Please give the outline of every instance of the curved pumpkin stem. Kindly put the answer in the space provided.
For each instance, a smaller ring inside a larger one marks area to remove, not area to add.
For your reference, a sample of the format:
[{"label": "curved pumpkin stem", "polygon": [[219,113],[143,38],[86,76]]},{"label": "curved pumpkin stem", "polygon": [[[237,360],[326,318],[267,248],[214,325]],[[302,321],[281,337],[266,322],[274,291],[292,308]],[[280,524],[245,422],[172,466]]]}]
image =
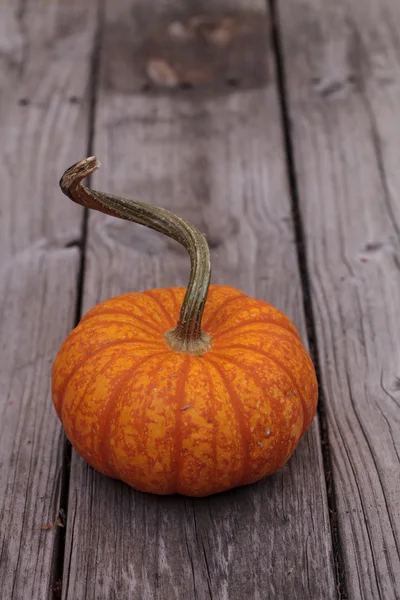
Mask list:
[{"label": "curved pumpkin stem", "polygon": [[90,189],[82,184],[82,180],[98,169],[100,164],[96,157],[90,157],[75,164],[66,171],[60,181],[61,190],[72,200],[81,206],[99,211],[106,214],[141,224],[159,232],[177,241],[188,250],[191,262],[190,278],[177,325],[175,329],[165,334],[166,341],[171,348],[181,352],[200,353],[207,351],[211,344],[211,337],[201,330],[201,323],[209,288],[211,273],[210,253],[206,239],[198,230],[187,222],[171,212],[163,208]]}]

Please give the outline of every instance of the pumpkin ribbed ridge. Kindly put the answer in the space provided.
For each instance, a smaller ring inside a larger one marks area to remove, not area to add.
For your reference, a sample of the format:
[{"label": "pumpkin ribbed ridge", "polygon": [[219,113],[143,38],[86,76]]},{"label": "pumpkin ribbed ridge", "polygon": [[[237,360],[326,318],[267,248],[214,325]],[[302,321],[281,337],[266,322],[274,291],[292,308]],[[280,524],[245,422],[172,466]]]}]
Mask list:
[{"label": "pumpkin ribbed ridge", "polygon": [[[129,369],[128,373],[124,374],[116,385],[116,389],[106,405],[104,413],[102,417],[102,428],[99,434],[102,446],[101,451],[102,459],[107,471],[110,471],[112,477],[120,479],[121,477],[121,473],[111,465],[109,460],[110,454],[110,430],[113,416],[118,406],[118,398],[124,386],[128,384],[132,380],[139,369],[148,362],[156,358],[164,357],[167,353],[163,352],[149,356],[148,356],[139,361]],[[162,364],[163,360],[160,361],[154,368],[154,370]]]},{"label": "pumpkin ribbed ridge", "polygon": [[163,316],[166,320],[169,323],[170,327],[174,327],[175,323],[175,322],[171,315],[167,310],[155,293],[151,290],[147,290],[142,293],[153,300],[156,306],[160,311]]},{"label": "pumpkin ribbed ridge", "polygon": [[241,475],[238,481],[232,482],[232,487],[245,484],[246,471],[248,458],[249,433],[246,427],[242,407],[239,396],[231,385],[222,367],[214,360],[207,359],[208,361],[214,368],[218,372],[226,387],[231,404],[234,410],[240,434],[240,440],[242,448],[242,454],[240,458],[242,464],[241,471]]},{"label": "pumpkin ribbed ridge", "polygon": [[[303,433],[306,428],[308,420],[308,412],[305,400],[302,395],[296,382],[291,374],[284,364],[283,364],[273,356],[270,354],[252,346],[247,346],[240,344],[234,344],[230,347],[233,349],[237,348],[240,349],[249,350],[253,352],[263,356],[269,361],[273,363],[289,378],[292,383],[296,393],[298,395],[302,405],[303,410],[304,424]],[[226,360],[239,364],[239,361],[235,360],[231,357],[218,351],[218,354]]]},{"label": "pumpkin ribbed ridge", "polygon": [[176,392],[177,414],[177,419],[175,429],[175,444],[174,459],[175,463],[174,467],[174,486],[171,491],[174,493],[179,493],[181,486],[180,476],[182,467],[182,447],[183,443],[182,428],[182,410],[184,407],[184,396],[186,380],[190,367],[190,356],[185,356],[179,373],[178,374],[178,380]]},{"label": "pumpkin ribbed ridge", "polygon": [[[151,322],[144,320],[142,316],[138,316],[134,314],[129,314],[128,312],[120,311],[114,312],[110,309],[91,315],[87,315],[86,319],[82,323],[82,325],[86,325],[90,324],[97,319],[104,325],[112,323],[120,323],[131,324],[137,326],[136,321],[138,321],[140,325],[147,327],[147,331],[153,333],[158,333],[163,325],[164,323],[160,322],[158,326]],[[123,316],[128,318],[123,321],[102,319],[103,317],[108,315],[112,315],[114,317]]]}]

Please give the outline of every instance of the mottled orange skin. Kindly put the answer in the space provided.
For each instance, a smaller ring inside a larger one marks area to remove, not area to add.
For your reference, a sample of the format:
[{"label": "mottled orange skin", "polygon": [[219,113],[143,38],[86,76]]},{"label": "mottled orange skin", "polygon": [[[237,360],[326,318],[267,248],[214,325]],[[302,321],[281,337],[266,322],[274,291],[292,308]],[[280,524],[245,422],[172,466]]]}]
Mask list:
[{"label": "mottled orange skin", "polygon": [[167,347],[163,334],[175,327],[185,292],[182,288],[161,289],[123,295],[109,300],[90,310],[64,342],[53,366],[53,400],[59,417],[74,448],[91,465],[103,474],[122,480],[137,489],[158,494],[178,493],[190,496],[204,496],[256,481],[275,472],[286,463],[315,415],[317,400],[317,383],[313,365],[294,326],[286,316],[267,303],[252,299],[232,287],[211,286],[203,319],[203,330],[212,335],[212,348],[201,356],[175,352]]}]

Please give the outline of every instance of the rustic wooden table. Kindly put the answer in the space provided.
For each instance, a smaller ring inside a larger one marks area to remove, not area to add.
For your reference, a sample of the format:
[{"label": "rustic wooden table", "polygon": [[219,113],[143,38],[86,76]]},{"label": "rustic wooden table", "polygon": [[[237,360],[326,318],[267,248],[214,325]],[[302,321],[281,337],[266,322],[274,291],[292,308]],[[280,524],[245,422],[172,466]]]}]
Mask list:
[{"label": "rustic wooden table", "polygon": [[[1,198],[0,383],[0,597],[5,600],[48,599],[139,600],[400,599],[400,4],[399,0],[169,0],[1,0],[0,5],[0,194]],[[146,496],[94,472],[66,444],[50,398],[50,370],[58,347],[82,314],[101,300],[126,291],[187,283],[189,261],[186,254],[154,232],[95,213],[87,215],[61,195],[57,180],[69,165],[95,152],[104,165],[92,181],[95,188],[156,203],[176,211],[206,232],[213,254],[213,282],[233,285],[282,309],[295,321],[319,368],[320,392],[319,415],[288,465],[276,475],[256,485],[205,499]]]}]

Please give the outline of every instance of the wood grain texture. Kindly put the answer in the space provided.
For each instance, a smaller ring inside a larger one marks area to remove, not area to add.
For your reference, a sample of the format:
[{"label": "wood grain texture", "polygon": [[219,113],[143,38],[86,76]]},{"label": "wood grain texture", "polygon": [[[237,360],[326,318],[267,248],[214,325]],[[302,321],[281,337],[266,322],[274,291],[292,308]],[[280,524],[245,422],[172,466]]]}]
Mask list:
[{"label": "wood grain texture", "polygon": [[96,0],[80,5],[76,2],[31,0],[20,2],[0,2],[0,111],[1,143],[0,154],[0,179],[2,183],[2,234],[0,238],[0,252],[3,261],[42,239],[67,238],[67,242],[79,237],[82,214],[79,207],[60,201],[58,182],[60,175],[73,158],[85,145],[88,127],[86,93],[89,81],[88,71],[96,22]]},{"label": "wood grain texture", "polygon": [[75,293],[79,255],[76,248],[60,249],[27,251],[13,263],[13,267],[2,273],[0,320],[2,324],[0,332],[1,384],[0,408],[1,412],[0,430],[0,574],[4,598],[21,599],[30,597],[35,599],[50,598],[53,573],[54,550],[58,527],[42,530],[42,526],[54,523],[59,514],[63,435],[51,403],[50,386],[51,364],[66,332],[72,326],[75,313]]},{"label": "wood grain texture", "polygon": [[395,0],[292,1],[280,3],[280,20],[301,207],[304,221],[312,294],[333,464],[340,536],[344,553],[349,599],[391,599],[400,598],[400,345],[400,174],[398,166],[400,153],[400,35],[394,24],[400,23],[400,4]]},{"label": "wood grain texture", "polygon": [[82,214],[79,208],[64,203],[57,185],[61,170],[78,153],[84,152],[87,145],[85,125],[88,110],[77,100],[85,97],[94,28],[90,23],[94,15],[94,3],[86,2],[84,7],[64,2],[3,2],[0,6],[0,176],[1,183],[0,256],[0,561],[1,597],[18,600],[27,598],[38,599],[52,598],[53,568],[58,527],[42,530],[43,525],[54,523],[59,511],[63,436],[51,403],[50,390],[51,364],[62,341],[74,323],[79,262],[78,247],[66,247],[80,235]]},{"label": "wood grain texture", "polygon": [[[214,282],[234,285],[246,292],[269,301],[288,314],[304,334],[301,292],[289,203],[272,53],[267,47],[268,83],[259,88],[212,94],[193,89],[143,91],[148,87],[134,59],[137,46],[161,20],[177,20],[185,2],[142,3],[124,0],[109,0],[106,4],[94,151],[104,166],[94,178],[94,188],[157,203],[177,212],[205,232],[213,250]],[[63,591],[63,599],[140,598],[144,600],[184,598],[240,600],[244,598],[326,599],[335,597],[330,533],[317,423],[316,422],[288,465],[278,474],[257,485],[201,500],[146,495],[97,474],[73,453]],[[142,228],[93,213],[90,217],[87,261],[85,276],[84,312],[101,300],[120,293],[161,286],[186,285],[189,273],[188,255],[174,243]],[[211,6],[220,12],[247,9],[257,11],[268,41],[269,27],[263,1],[196,3],[192,14],[207,13]]]}]

